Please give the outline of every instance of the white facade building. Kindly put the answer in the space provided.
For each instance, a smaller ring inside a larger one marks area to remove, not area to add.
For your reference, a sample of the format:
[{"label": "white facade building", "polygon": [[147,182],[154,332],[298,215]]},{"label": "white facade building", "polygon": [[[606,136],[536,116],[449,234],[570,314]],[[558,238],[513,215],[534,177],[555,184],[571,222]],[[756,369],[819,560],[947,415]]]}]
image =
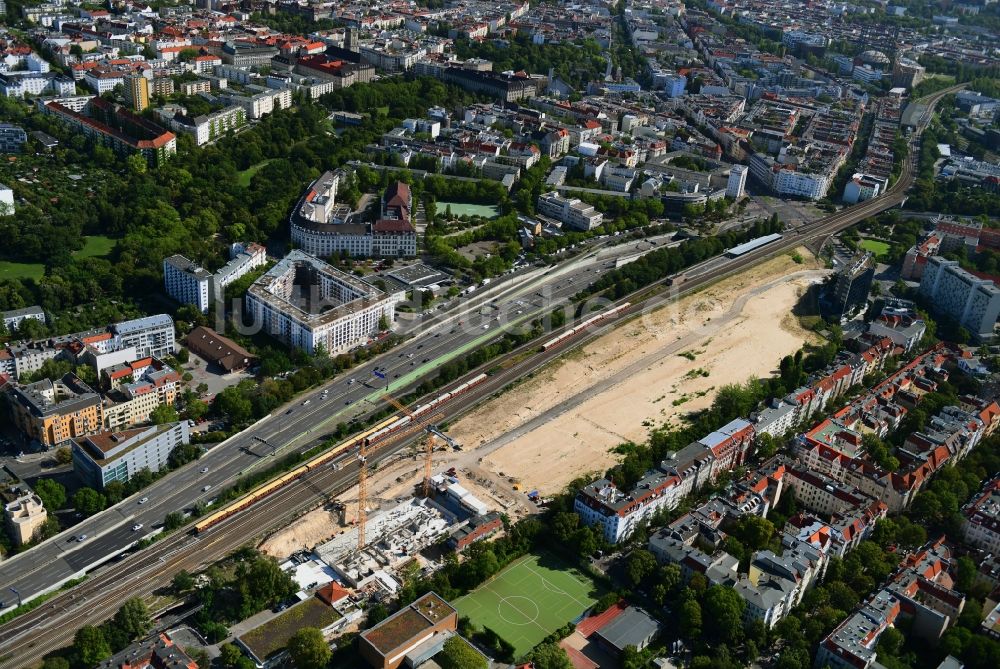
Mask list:
[{"label": "white facade building", "polygon": [[182,304],[191,304],[198,308],[201,313],[207,313],[212,299],[211,283],[212,275],[197,264],[181,255],[175,255],[165,259],[163,263],[164,281],[165,290],[169,295]]},{"label": "white facade building", "polygon": [[188,421],[180,421],[162,425],[136,428],[122,431],[108,431],[73,440],[72,451],[74,470],[91,487],[102,489],[112,481],[126,482],[142,468],[155,472],[165,465],[171,451],[178,446],[190,442]]},{"label": "white facade building", "polygon": [[577,199],[568,199],[556,192],[544,193],[538,197],[536,208],[538,213],[558,220],[568,227],[579,230],[588,231],[601,225],[603,221],[602,213],[596,211],[593,206],[584,203]]},{"label": "white facade building", "polygon": [[294,347],[301,348],[312,354],[321,348],[331,355],[343,353],[363,344],[379,330],[380,319],[392,322],[397,298],[381,291],[368,283],[336,269],[324,262],[299,250],[294,250],[253,284],[246,294],[247,311],[252,314],[254,323],[268,333]]},{"label": "white facade building", "polygon": [[991,281],[977,278],[960,267],[958,261],[947,260],[939,256],[933,256],[927,261],[920,285],[920,292],[933,301],[935,311],[952,318],[976,337],[980,339],[988,339],[993,336],[995,324],[1000,313],[1000,290]]},{"label": "white facade building", "polygon": [[735,200],[739,200],[743,195],[747,178],[748,168],[742,165],[733,165],[728,178],[726,192],[726,196]]}]

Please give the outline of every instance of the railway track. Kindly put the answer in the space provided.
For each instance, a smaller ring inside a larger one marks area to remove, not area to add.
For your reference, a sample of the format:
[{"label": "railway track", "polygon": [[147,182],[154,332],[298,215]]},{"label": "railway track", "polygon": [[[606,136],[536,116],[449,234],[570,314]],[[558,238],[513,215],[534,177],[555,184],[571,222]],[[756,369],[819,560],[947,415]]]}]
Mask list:
[{"label": "railway track", "polygon": [[[223,520],[206,533],[195,535],[182,531],[94,572],[87,581],[0,627],[0,669],[21,669],[32,666],[46,655],[70,643],[76,630],[87,624],[97,624],[113,615],[122,602],[131,597],[147,595],[169,584],[174,574],[181,570],[194,571],[226,555],[251,540],[286,525],[290,519],[353,486],[358,475],[355,467],[323,467],[310,471],[242,511]],[[884,195],[836,213],[789,234],[773,244],[755,250],[688,279],[675,290],[649,297],[641,306],[645,309],[655,308],[803,244],[824,239],[875,214],[901,204],[913,181],[919,136],[929,122],[935,102],[965,86],[959,84],[922,99],[929,106],[909,144],[909,153],[897,182]],[[446,420],[453,420],[520,378],[542,368],[567,350],[562,346],[525,357],[524,352],[540,345],[534,341],[489,364],[494,367],[505,361],[516,361],[506,369],[502,367],[485,381],[444,408]],[[565,345],[574,348],[590,342],[636,311],[632,309],[592,331],[585,331]],[[407,446],[419,435],[411,435],[399,441],[376,446],[372,457],[379,461]],[[649,292],[648,287],[624,298],[631,299]]]}]

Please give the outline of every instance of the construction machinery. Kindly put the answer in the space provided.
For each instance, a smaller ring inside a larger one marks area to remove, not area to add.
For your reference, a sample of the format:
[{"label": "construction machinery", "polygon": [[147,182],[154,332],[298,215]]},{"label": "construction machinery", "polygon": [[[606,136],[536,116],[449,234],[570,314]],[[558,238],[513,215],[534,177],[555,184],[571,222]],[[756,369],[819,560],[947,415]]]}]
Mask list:
[{"label": "construction machinery", "polygon": [[413,423],[427,432],[427,437],[425,447],[425,459],[423,489],[424,496],[429,498],[433,464],[433,451],[436,445],[438,437],[442,437],[449,442],[451,441],[440,432],[437,427],[429,421],[429,417],[425,418],[419,416],[396,398],[388,394],[384,394],[383,399],[401,412],[410,417]]}]

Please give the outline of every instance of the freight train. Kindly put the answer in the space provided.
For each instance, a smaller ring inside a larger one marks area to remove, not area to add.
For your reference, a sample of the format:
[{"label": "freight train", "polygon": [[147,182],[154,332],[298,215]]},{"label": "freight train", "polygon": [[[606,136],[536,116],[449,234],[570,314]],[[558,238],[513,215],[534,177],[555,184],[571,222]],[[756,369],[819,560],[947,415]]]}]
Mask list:
[{"label": "freight train", "polygon": [[541,351],[548,351],[584,331],[589,327],[603,321],[614,317],[623,313],[631,306],[630,302],[625,302],[618,306],[591,317],[542,344]]}]

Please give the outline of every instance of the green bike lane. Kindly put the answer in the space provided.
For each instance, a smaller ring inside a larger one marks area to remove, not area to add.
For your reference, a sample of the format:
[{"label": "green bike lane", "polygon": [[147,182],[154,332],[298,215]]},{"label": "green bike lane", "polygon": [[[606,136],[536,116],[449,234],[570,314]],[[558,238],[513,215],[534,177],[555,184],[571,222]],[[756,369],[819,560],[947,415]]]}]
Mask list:
[{"label": "green bike lane", "polygon": [[[499,331],[486,331],[482,334],[452,350],[428,362],[417,367],[396,379],[366,395],[356,402],[367,402],[376,407],[385,394],[394,392],[418,382],[421,378],[448,363],[462,356],[478,347],[502,336],[508,331],[538,316],[541,310],[535,312],[522,315],[502,326],[498,326]],[[334,412],[311,427],[296,434],[281,449],[294,445],[303,438],[322,430],[339,419],[345,413],[344,409]]]}]

